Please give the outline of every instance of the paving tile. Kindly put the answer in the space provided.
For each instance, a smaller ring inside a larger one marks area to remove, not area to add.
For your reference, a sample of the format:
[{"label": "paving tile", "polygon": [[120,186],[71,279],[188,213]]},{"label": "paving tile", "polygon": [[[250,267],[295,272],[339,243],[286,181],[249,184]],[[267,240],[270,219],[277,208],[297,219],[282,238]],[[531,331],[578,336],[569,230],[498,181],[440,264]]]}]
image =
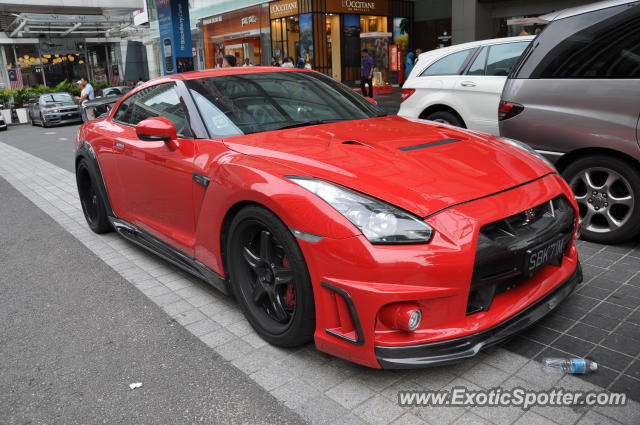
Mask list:
[{"label": "paving tile", "polygon": [[600,344],[605,347],[628,355],[635,356],[638,354],[638,341],[634,339],[627,337],[616,332],[614,332],[603,340]]},{"label": "paving tile", "polygon": [[615,333],[619,334],[625,337],[635,339],[637,348],[638,348],[637,353],[640,354],[640,325],[636,325],[632,323],[626,321],[621,323],[619,327],[615,330]]},{"label": "paving tile", "polygon": [[554,384],[558,382],[564,373],[557,370],[548,370],[547,368],[543,368],[542,364],[535,361],[530,361],[517,372],[516,376],[521,378],[526,381],[530,382],[544,389],[552,388]]},{"label": "paving tile", "polygon": [[234,339],[216,347],[216,352],[222,356],[225,360],[231,361],[241,357],[253,355],[252,354],[256,349],[244,341],[239,339]]},{"label": "paving tile", "polygon": [[534,326],[520,333],[520,335],[546,345],[549,344],[556,339],[561,336],[561,333],[545,327],[541,326]]},{"label": "paving tile", "polygon": [[429,368],[418,370],[411,374],[411,378],[420,385],[423,389],[434,390],[439,390],[448,384],[456,378],[448,366],[442,366],[444,367]]},{"label": "paving tile", "polygon": [[398,418],[394,421],[393,421],[391,425],[423,425],[427,424],[424,420],[420,418],[409,412],[407,412]]},{"label": "paving tile", "polygon": [[204,343],[213,348],[228,342],[238,337],[224,329],[220,328],[200,337],[200,338]]},{"label": "paving tile", "polygon": [[515,422],[514,425],[556,425],[557,423],[546,418],[530,410],[528,411]]},{"label": "paving tile", "polygon": [[626,375],[622,375],[611,385],[610,390],[613,392],[618,392],[627,394],[628,397],[635,400],[640,400],[640,380],[631,377]]},{"label": "paving tile", "polygon": [[574,355],[578,357],[583,357],[592,350],[595,346],[594,344],[587,341],[582,340],[569,335],[563,335],[552,343],[551,346]]},{"label": "paving tile", "polygon": [[582,323],[578,323],[569,330],[567,332],[568,335],[582,339],[596,344],[603,340],[609,333],[596,327],[586,324]]},{"label": "paving tile", "polygon": [[375,425],[385,425],[390,423],[402,415],[407,412],[407,408],[400,407],[397,403],[392,402],[380,395],[377,395],[364,402],[353,410],[354,414],[355,414],[369,423]]},{"label": "paving tile", "polygon": [[494,348],[492,352],[488,353],[487,357],[485,358],[484,362],[511,374],[514,373],[527,363],[529,359],[525,357],[501,348]]},{"label": "paving tile", "polygon": [[376,393],[368,387],[366,385],[363,381],[358,378],[349,378],[325,392],[326,396],[334,400],[347,409],[351,409],[373,396]]},{"label": "paving tile", "polygon": [[593,326],[604,331],[611,331],[615,329],[619,324],[620,320],[605,316],[593,312],[589,312],[585,317],[580,320],[580,322]]},{"label": "paving tile", "polygon": [[520,407],[514,406],[507,406],[503,407],[493,406],[477,406],[470,408],[472,412],[496,425],[509,425],[516,421],[516,420],[525,413]]},{"label": "paving tile", "polygon": [[300,406],[307,404],[307,402],[312,403],[315,399],[321,395],[320,391],[314,388],[305,382],[301,380],[294,379],[285,385],[279,387],[271,392],[275,397],[284,402],[287,407],[294,409]]},{"label": "paving tile", "polygon": [[180,299],[173,303],[163,306],[163,310],[169,314],[170,316],[174,316],[178,314],[192,310],[196,310],[193,306],[184,299]]},{"label": "paving tile", "polygon": [[206,319],[206,316],[198,310],[194,308],[188,311],[183,312],[176,315],[175,318],[180,324],[184,326]]},{"label": "paving tile", "polygon": [[626,405],[622,406],[595,407],[592,411],[613,419],[621,423],[629,425],[636,425],[640,424],[640,403],[629,400]]},{"label": "paving tile", "polygon": [[576,322],[565,317],[554,313],[552,313],[541,320],[538,324],[544,326],[562,333],[572,326]]},{"label": "paving tile", "polygon": [[500,345],[503,347],[513,352],[528,358],[532,358],[533,357],[545,349],[545,345],[539,343],[520,336],[516,336]]},{"label": "paving tile", "polygon": [[636,359],[627,370],[625,373],[632,377],[639,379],[640,379],[640,359]]},{"label": "paving tile", "polygon": [[443,425],[456,423],[457,419],[463,415],[466,411],[464,408],[456,406],[454,407],[446,406],[422,406],[413,408],[411,413],[421,418],[430,424],[435,425]]},{"label": "paving tile", "polygon": [[268,391],[270,391],[283,385],[295,379],[296,377],[291,371],[274,363],[262,368],[250,375],[251,378]]},{"label": "paving tile", "polygon": [[464,374],[464,378],[473,383],[483,388],[488,389],[495,387],[497,387],[509,377],[509,373],[503,371],[495,367],[485,363],[479,363],[471,368]]},{"label": "paving tile", "polygon": [[576,406],[571,407],[567,406],[552,406],[554,407],[546,406],[545,407],[539,406],[533,406],[530,410],[546,418],[551,421],[561,424],[573,424],[589,409]]},{"label": "paving tile", "polygon": [[492,423],[485,419],[470,411],[468,411],[454,421],[456,425],[491,425]]},{"label": "paving tile", "polygon": [[587,296],[596,299],[601,300],[605,299],[611,295],[611,290],[601,288],[597,286],[590,284],[580,286],[576,292],[581,295]]},{"label": "paving tile", "polygon": [[220,329],[220,325],[210,319],[206,318],[204,319],[190,324],[185,326],[190,332],[199,337],[210,333],[218,329]]},{"label": "paving tile", "polygon": [[588,357],[596,362],[600,365],[605,366],[617,371],[621,371],[627,368],[633,362],[633,357],[620,353],[611,350],[601,346],[597,346],[589,355]]},{"label": "paving tile", "polygon": [[588,374],[581,377],[588,382],[596,385],[600,387],[605,388],[609,387],[613,382],[619,375],[619,372],[613,370],[604,366],[599,365],[597,373]]},{"label": "paving tile", "polygon": [[332,424],[339,420],[340,418],[348,415],[348,411],[336,402],[323,395],[321,395],[316,398],[314,398],[312,403],[307,403],[295,409],[296,412],[305,419],[314,424]]},{"label": "paving tile", "polygon": [[620,424],[620,423],[597,413],[593,411],[588,411],[575,425],[616,425]]}]

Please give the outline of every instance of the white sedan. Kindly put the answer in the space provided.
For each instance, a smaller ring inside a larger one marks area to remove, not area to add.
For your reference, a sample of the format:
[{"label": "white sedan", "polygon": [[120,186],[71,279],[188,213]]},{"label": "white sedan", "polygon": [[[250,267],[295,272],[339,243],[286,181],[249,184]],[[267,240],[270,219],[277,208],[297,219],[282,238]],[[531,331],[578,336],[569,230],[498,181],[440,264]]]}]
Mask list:
[{"label": "white sedan", "polygon": [[411,118],[421,118],[497,135],[498,131],[498,109],[501,93],[507,76],[534,36],[521,36],[472,42],[434,50],[421,54],[417,62],[403,86],[401,103],[398,115]]}]

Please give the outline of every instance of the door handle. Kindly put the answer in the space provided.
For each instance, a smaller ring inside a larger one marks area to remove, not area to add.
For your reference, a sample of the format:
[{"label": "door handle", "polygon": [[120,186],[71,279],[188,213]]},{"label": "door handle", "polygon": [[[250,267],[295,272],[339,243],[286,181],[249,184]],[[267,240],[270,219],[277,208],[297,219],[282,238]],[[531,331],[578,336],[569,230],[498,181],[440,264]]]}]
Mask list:
[{"label": "door handle", "polygon": [[474,82],[470,81],[463,81],[462,83],[461,81],[461,86],[466,87],[474,87],[477,85]]},{"label": "door handle", "polygon": [[118,142],[116,142],[115,145],[116,148],[120,149],[124,149],[125,147],[124,143]]}]

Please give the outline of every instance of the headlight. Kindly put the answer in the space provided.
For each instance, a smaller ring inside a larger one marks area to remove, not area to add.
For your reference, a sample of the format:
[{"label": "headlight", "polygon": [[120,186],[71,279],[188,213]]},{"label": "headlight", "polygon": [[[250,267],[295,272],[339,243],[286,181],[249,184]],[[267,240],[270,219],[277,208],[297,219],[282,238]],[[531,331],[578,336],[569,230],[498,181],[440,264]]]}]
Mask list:
[{"label": "headlight", "polygon": [[291,176],[288,179],[298,184],[318,196],[334,208],[358,228],[371,243],[378,244],[398,244],[429,243],[433,234],[433,228],[418,218],[396,207],[371,197],[322,180]]},{"label": "headlight", "polygon": [[553,169],[557,171],[556,167],[545,157],[534,149],[528,145],[520,141],[508,138],[502,138],[497,138],[497,139],[504,142],[521,149],[541,160]]}]

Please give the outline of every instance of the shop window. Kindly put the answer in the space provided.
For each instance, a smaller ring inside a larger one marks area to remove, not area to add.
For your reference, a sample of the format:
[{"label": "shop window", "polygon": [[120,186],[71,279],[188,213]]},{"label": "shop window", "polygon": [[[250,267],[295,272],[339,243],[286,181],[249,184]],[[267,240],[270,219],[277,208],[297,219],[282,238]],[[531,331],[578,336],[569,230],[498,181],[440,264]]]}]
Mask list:
[{"label": "shop window", "polygon": [[272,54],[278,61],[283,62],[285,58],[290,57],[296,58],[300,56],[299,52],[300,42],[299,17],[295,16],[290,17],[275,19],[271,21],[272,36]]}]

